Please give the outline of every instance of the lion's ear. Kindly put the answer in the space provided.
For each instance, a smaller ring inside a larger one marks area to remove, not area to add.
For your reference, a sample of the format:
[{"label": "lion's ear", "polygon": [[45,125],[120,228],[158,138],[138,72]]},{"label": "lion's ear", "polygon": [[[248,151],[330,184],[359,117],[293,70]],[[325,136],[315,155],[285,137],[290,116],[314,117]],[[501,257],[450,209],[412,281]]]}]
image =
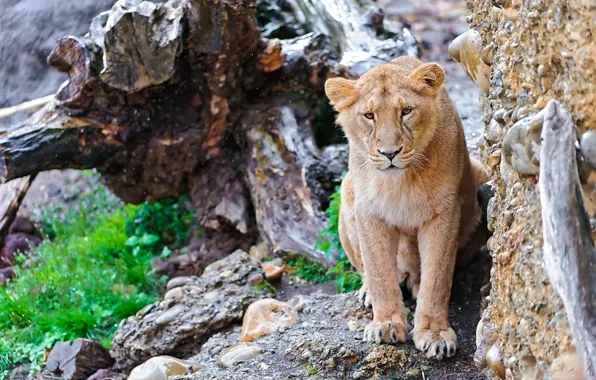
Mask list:
[{"label": "lion's ear", "polygon": [[354,81],[343,78],[331,78],[326,81],[325,86],[325,92],[331,103],[338,112],[352,105],[357,99],[357,89]]},{"label": "lion's ear", "polygon": [[442,86],[445,80],[445,72],[443,68],[439,65],[435,63],[427,63],[419,66],[409,75],[410,78],[422,84],[428,88],[432,89],[436,91]]}]

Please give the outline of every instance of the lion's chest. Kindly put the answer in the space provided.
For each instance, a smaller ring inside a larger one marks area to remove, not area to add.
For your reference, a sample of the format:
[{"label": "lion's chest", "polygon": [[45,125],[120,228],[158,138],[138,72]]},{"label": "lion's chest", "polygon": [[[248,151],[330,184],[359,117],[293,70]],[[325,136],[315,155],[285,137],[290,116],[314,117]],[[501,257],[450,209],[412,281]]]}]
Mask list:
[{"label": "lion's chest", "polygon": [[[441,206],[442,189],[434,189],[429,191],[422,184],[416,183],[412,184],[403,182],[398,180],[392,181],[376,181],[372,180],[368,185],[361,193],[361,200],[369,212],[381,218],[391,225],[404,229],[417,229],[437,214],[438,210]],[[370,191],[375,188],[377,191]]]}]

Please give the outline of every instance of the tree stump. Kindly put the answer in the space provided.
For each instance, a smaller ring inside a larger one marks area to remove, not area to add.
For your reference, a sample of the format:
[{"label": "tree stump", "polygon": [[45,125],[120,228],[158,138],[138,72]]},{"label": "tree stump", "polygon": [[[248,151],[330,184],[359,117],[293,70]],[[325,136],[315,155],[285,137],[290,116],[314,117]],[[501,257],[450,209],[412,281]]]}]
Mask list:
[{"label": "tree stump", "polygon": [[92,21],[90,33],[82,37],[65,37],[59,41],[47,60],[58,70],[68,72],[70,78],[57,92],[56,99],[22,127],[0,134],[0,177],[4,182],[53,168],[97,168],[109,188],[124,200],[134,203],[189,193],[207,237],[230,242],[229,250],[256,239],[256,231],[277,250],[309,255],[314,259],[329,264],[320,252],[314,252],[314,243],[325,222],[324,207],[338,169],[328,170],[319,150],[329,144],[343,141],[343,136],[334,125],[333,113],[324,96],[324,80],[334,76],[355,77],[371,66],[405,54],[415,55],[419,52],[415,39],[401,25],[385,20],[377,8],[353,0],[311,1],[298,0],[292,6],[281,0],[171,0],[160,3],[120,1]]}]

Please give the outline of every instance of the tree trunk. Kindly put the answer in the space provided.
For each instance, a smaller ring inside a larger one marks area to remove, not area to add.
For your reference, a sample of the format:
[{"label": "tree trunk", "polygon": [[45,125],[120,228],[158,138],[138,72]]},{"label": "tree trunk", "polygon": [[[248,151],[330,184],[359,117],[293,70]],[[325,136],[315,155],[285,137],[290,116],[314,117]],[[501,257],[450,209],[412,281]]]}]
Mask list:
[{"label": "tree trunk", "polygon": [[[281,2],[274,0],[196,0],[172,0],[158,4],[144,2],[137,5],[121,0],[109,11],[94,18],[89,34],[82,38],[66,37],[59,41],[47,61],[59,70],[68,72],[70,80],[58,90],[55,102],[42,110],[25,126],[0,134],[0,177],[5,181],[50,169],[97,167],[110,189],[124,200],[132,203],[189,193],[207,236],[230,243],[216,248],[233,250],[245,242],[254,242],[256,230],[277,250],[305,254],[324,262],[322,253],[312,253],[317,237],[325,222],[324,207],[338,168],[326,170],[318,148],[342,141],[342,135],[333,124],[333,114],[324,97],[324,81],[331,76],[355,77],[370,66],[403,54],[417,55],[417,43],[405,29],[383,19],[381,11],[351,0]],[[280,195],[280,185],[286,189],[285,197]]]}]

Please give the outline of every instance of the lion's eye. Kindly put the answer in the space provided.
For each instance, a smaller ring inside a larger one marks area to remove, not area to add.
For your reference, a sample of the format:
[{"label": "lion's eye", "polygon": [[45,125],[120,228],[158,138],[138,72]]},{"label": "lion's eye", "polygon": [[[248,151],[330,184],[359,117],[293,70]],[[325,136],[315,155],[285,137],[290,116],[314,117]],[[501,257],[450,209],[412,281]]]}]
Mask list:
[{"label": "lion's eye", "polygon": [[374,113],[370,112],[366,112],[365,114],[364,112],[364,117],[370,120],[373,120],[374,118]]},{"label": "lion's eye", "polygon": [[407,115],[411,113],[412,112],[412,108],[408,107],[406,107],[402,109],[402,115]]}]

